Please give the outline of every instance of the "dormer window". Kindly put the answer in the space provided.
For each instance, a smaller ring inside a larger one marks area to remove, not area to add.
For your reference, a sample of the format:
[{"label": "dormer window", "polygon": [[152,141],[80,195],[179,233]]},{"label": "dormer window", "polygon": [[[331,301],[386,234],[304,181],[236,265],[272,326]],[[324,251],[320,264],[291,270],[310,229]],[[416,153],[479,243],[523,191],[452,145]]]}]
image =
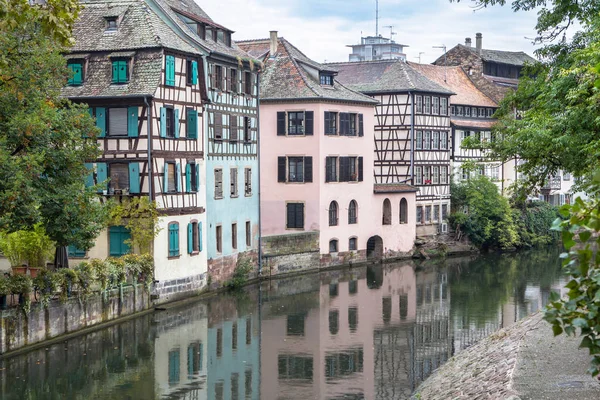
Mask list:
[{"label": "dormer window", "polygon": [[124,84],[129,82],[129,59],[112,59],[112,84]]},{"label": "dormer window", "polygon": [[117,17],[106,17],[106,31],[116,31],[117,29]]},{"label": "dormer window", "polygon": [[71,74],[67,84],[70,86],[77,86],[82,85],[83,81],[83,60],[70,60],[67,65],[68,68]]},{"label": "dormer window", "polygon": [[333,86],[334,81],[332,75],[323,73],[320,73],[320,84],[323,85],[329,86]]}]

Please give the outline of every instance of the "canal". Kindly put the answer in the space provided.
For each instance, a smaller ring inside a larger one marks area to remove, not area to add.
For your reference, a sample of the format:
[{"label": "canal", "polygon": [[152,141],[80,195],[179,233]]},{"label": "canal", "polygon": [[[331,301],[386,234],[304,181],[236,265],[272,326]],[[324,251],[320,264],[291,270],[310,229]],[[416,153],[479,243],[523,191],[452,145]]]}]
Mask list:
[{"label": "canal", "polygon": [[561,291],[563,283],[557,249],[544,249],[520,253],[459,258],[415,264],[408,262],[325,272],[272,281],[248,287],[242,292],[200,301],[133,319],[108,328],[0,361],[0,399],[66,399],[405,399],[425,379],[451,356],[488,335],[543,307],[552,291]]}]

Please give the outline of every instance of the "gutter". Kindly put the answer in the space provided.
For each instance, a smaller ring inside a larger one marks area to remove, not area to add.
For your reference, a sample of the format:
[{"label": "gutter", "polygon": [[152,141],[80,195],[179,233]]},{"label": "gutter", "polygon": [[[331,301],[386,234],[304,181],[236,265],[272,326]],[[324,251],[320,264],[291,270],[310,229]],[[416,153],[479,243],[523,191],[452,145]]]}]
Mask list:
[{"label": "gutter", "polygon": [[414,132],[415,124],[414,117],[415,119],[414,100],[414,92],[410,91],[411,111],[411,115],[410,138],[410,169],[409,173],[411,184],[414,184]]}]

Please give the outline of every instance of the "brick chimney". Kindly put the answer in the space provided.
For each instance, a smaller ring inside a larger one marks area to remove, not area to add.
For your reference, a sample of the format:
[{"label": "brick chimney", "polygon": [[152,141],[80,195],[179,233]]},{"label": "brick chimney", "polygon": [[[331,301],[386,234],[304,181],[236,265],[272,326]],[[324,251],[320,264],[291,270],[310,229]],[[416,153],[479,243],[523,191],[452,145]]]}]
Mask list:
[{"label": "brick chimney", "polygon": [[472,45],[472,41],[470,37],[466,37],[468,38],[465,38],[465,46],[467,47],[471,47]]},{"label": "brick chimney", "polygon": [[480,33],[476,33],[476,48],[477,54],[481,55],[482,47],[482,34]]},{"label": "brick chimney", "polygon": [[276,31],[270,31],[270,57],[273,58],[276,56],[278,45],[278,32]]}]

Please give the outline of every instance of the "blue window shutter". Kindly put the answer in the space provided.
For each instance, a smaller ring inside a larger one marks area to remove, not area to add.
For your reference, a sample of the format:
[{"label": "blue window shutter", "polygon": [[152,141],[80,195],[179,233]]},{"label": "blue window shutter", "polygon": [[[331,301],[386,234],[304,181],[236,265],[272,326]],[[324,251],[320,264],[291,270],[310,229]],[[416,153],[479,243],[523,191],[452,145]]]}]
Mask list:
[{"label": "blue window shutter", "polygon": [[121,255],[127,254],[130,253],[130,246],[124,241],[130,240],[131,236],[129,231],[126,227],[121,227]]},{"label": "blue window shutter", "polygon": [[174,56],[166,56],[166,66],[165,70],[166,76],[165,84],[170,86],[174,86],[175,84],[175,60]]},{"label": "blue window shutter", "polygon": [[130,193],[135,194],[140,194],[140,179],[139,162],[129,162],[129,189]]},{"label": "blue window shutter", "polygon": [[179,235],[179,225],[175,224],[173,226],[173,238],[174,242],[173,247],[174,255],[176,256],[180,254],[179,249],[179,240],[180,242]]},{"label": "blue window shutter", "polygon": [[187,112],[187,137],[193,139],[197,139],[197,128],[198,130],[197,123],[198,125],[197,118],[197,111],[194,109],[188,109]]},{"label": "blue window shutter", "polygon": [[191,183],[191,170],[192,166],[189,162],[188,164],[187,162],[185,170],[186,186],[186,192],[188,192],[188,193],[192,191]]},{"label": "blue window shutter", "polygon": [[94,116],[94,111],[92,107],[88,108],[88,111],[91,117],[93,118]]},{"label": "blue window shutter", "polygon": [[112,83],[118,83],[119,81],[119,62],[117,61],[113,61],[112,64]]},{"label": "blue window shutter", "polygon": [[[106,190],[107,186],[107,167],[106,163],[97,163],[96,166],[96,183],[101,185],[104,181],[104,186],[103,186]],[[100,192],[104,189],[100,188],[99,190]]]},{"label": "blue window shutter", "polygon": [[97,107],[96,110],[96,125],[100,130],[101,131],[99,135],[99,137],[105,137],[106,133],[106,109],[103,107]]},{"label": "blue window shutter", "polygon": [[114,226],[109,228],[109,255],[112,256],[116,256],[120,255],[121,250],[121,246],[120,243],[121,237],[120,233],[118,229],[119,227]]},{"label": "blue window shutter", "polygon": [[199,164],[197,164],[195,165],[196,171],[196,177],[195,175],[196,181],[196,191],[198,191],[200,190],[199,185],[200,187],[200,168]]},{"label": "blue window shutter", "polygon": [[192,61],[192,84],[195,85],[197,84],[198,76],[198,65],[197,61]]},{"label": "blue window shutter", "polygon": [[88,171],[89,171],[85,181],[85,187],[90,187],[94,186],[93,168],[93,164],[89,163],[85,163],[84,165]]},{"label": "blue window shutter", "polygon": [[159,133],[160,137],[165,138],[166,136],[166,108],[161,106],[160,111],[160,129]]},{"label": "blue window shutter", "polygon": [[168,192],[168,174],[169,164],[165,162],[164,167],[163,188],[163,192],[166,193]]},{"label": "blue window shutter", "polygon": [[128,107],[128,115],[127,119],[128,123],[128,137],[138,137],[138,107]]},{"label": "blue window shutter", "polygon": [[188,252],[189,254],[193,253],[193,225],[192,223],[188,223],[187,230],[187,236]]},{"label": "blue window shutter", "polygon": [[200,253],[203,249],[202,229],[202,222],[199,222],[198,225],[198,232],[199,249]]},{"label": "blue window shutter", "polygon": [[127,61],[121,60],[122,61],[117,61],[118,69],[118,82],[120,83],[124,83],[128,82],[127,65]]},{"label": "blue window shutter", "polygon": [[175,172],[175,180],[176,192],[181,192],[181,176],[180,165],[178,162],[175,167],[176,167]]},{"label": "blue window shutter", "polygon": [[174,118],[174,138],[179,138],[179,131],[180,123],[179,118],[180,110],[176,108],[173,110]]}]

